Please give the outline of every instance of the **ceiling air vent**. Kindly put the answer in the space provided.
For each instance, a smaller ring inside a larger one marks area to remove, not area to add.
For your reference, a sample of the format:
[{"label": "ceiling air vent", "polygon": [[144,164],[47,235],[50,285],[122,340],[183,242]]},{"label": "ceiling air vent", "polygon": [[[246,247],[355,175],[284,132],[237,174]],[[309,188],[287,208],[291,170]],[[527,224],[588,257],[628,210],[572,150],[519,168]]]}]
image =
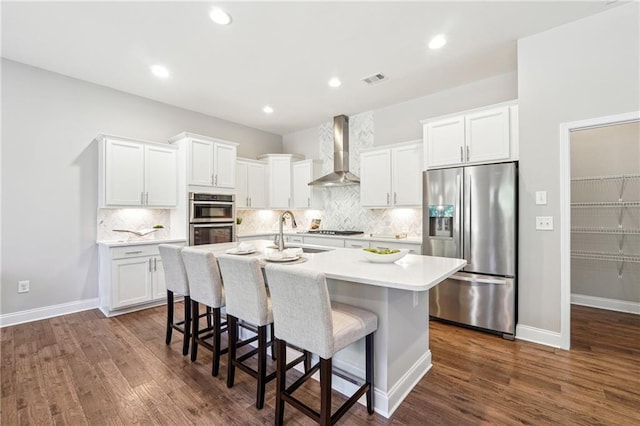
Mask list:
[{"label": "ceiling air vent", "polygon": [[386,80],[387,78],[384,74],[380,73],[378,73],[362,78],[361,81],[368,85],[373,85],[381,82]]}]

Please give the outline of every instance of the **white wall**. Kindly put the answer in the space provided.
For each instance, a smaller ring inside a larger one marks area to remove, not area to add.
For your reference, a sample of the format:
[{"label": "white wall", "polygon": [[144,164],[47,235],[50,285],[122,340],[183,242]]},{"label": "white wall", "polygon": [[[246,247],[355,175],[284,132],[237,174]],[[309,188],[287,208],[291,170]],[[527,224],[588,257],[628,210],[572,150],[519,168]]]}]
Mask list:
[{"label": "white wall", "polygon": [[[520,40],[518,44],[518,88],[520,131],[520,209],[519,246],[520,252],[519,325],[560,333],[560,203],[560,171],[563,165],[559,164],[559,127],[562,123],[640,110],[640,56],[638,3],[632,3]],[[556,227],[553,232],[535,231],[535,215],[554,216]],[[535,192],[539,190],[548,190],[548,206],[535,206]]]},{"label": "white wall", "polygon": [[[97,145],[91,141],[100,132],[163,142],[182,131],[187,131],[239,142],[239,156],[252,157],[265,152],[282,152],[282,141],[280,136],[99,86],[3,59],[2,64],[2,177],[1,185],[2,249],[1,313],[4,314],[98,297],[98,268],[96,238],[97,178]],[[31,292],[24,294],[17,294],[17,280],[31,280]]]}]

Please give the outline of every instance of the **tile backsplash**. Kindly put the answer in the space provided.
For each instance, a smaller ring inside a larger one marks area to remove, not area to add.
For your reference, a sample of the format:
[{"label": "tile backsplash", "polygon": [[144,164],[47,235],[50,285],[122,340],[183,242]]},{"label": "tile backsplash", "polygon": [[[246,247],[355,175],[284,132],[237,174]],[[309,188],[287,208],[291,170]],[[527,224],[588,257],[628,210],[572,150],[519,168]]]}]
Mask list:
[{"label": "tile backsplash", "polygon": [[[411,237],[422,237],[422,213],[420,208],[376,209],[368,209],[360,206],[360,185],[342,187],[322,188],[324,211],[306,210],[294,211],[299,230],[308,230],[312,218],[322,218],[321,228],[340,230],[361,230],[366,233],[383,234],[407,233]],[[366,112],[350,117],[349,122],[350,163],[349,170],[359,177],[360,165],[360,149],[374,146],[374,112]],[[275,226],[277,230],[277,219],[280,211],[241,211],[237,215],[243,217],[243,224],[237,229],[240,234],[269,231]],[[319,153],[322,160],[322,175],[329,173],[333,170],[333,122],[329,121],[319,126],[318,130],[319,144]]]},{"label": "tile backsplash", "polygon": [[[97,218],[97,240],[105,240],[110,241],[114,240],[143,241],[151,239],[169,238],[171,234],[170,223],[170,210],[166,209],[156,209],[128,208],[126,209],[98,209]],[[138,236],[132,233],[114,231],[114,229],[124,229],[137,230],[153,228],[156,225],[162,225],[165,227],[145,236]]]}]

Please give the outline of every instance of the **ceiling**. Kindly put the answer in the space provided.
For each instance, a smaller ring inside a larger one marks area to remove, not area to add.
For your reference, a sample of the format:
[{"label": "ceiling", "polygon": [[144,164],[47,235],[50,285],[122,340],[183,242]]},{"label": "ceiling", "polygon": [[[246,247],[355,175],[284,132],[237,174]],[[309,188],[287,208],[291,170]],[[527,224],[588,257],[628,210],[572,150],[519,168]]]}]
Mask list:
[{"label": "ceiling", "polygon": [[[315,126],[339,114],[355,114],[437,92],[475,80],[516,70],[516,40],[615,6],[603,1],[482,2],[215,2],[233,17],[229,26],[215,25],[208,16],[214,2],[2,2],[2,57],[173,105],[278,134],[285,134]],[[167,67],[172,75],[162,81],[150,74],[149,66],[160,63]],[[432,36],[444,33],[449,41],[441,50],[428,50],[427,45]],[[389,80],[367,87],[360,79],[379,72],[384,73]],[[326,82],[336,75],[344,83],[338,88],[330,88]],[[268,103],[275,111],[268,115],[261,110]]]}]

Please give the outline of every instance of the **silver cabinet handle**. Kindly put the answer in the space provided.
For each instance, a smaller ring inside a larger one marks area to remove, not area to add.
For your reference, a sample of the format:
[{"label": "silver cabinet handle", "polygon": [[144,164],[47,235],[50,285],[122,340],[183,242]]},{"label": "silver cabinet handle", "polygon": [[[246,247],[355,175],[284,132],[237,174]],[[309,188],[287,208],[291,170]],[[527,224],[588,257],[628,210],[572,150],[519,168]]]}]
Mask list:
[{"label": "silver cabinet handle", "polygon": [[150,259],[148,260],[149,266],[149,272],[152,272],[152,259]]},{"label": "silver cabinet handle", "polygon": [[215,174],[214,185],[215,186],[217,186],[218,176],[219,175]]},{"label": "silver cabinet handle", "polygon": [[310,207],[310,197],[308,197],[308,207]]},{"label": "silver cabinet handle", "polygon": [[361,248],[364,246],[357,244],[351,244],[351,248]]},{"label": "silver cabinet handle", "polygon": [[394,190],[394,204],[397,204],[397,194]]},{"label": "silver cabinet handle", "polygon": [[252,204],[252,200],[250,196],[249,198],[249,206],[253,205]]},{"label": "silver cabinet handle", "polygon": [[470,161],[470,149],[468,145],[466,147],[466,160],[467,162]]},{"label": "silver cabinet handle", "polygon": [[139,251],[133,251],[125,252],[126,255],[138,254],[142,253],[142,250],[137,250]]},{"label": "silver cabinet handle", "polygon": [[215,185],[214,176],[214,174],[212,174],[211,177],[211,184],[214,185]]},{"label": "silver cabinet handle", "polygon": [[386,194],[387,198],[387,205],[391,204],[390,203],[390,194],[388,193]]},{"label": "silver cabinet handle", "polygon": [[144,203],[144,192],[141,192],[141,200],[140,204],[143,205]]},{"label": "silver cabinet handle", "polygon": [[157,271],[157,258],[154,258],[154,271]]},{"label": "silver cabinet handle", "polygon": [[464,160],[464,153],[463,148],[464,147],[460,146],[460,161],[463,162]]},{"label": "silver cabinet handle", "polygon": [[146,203],[144,203],[148,205],[149,203],[149,194],[150,193],[146,192]]}]

